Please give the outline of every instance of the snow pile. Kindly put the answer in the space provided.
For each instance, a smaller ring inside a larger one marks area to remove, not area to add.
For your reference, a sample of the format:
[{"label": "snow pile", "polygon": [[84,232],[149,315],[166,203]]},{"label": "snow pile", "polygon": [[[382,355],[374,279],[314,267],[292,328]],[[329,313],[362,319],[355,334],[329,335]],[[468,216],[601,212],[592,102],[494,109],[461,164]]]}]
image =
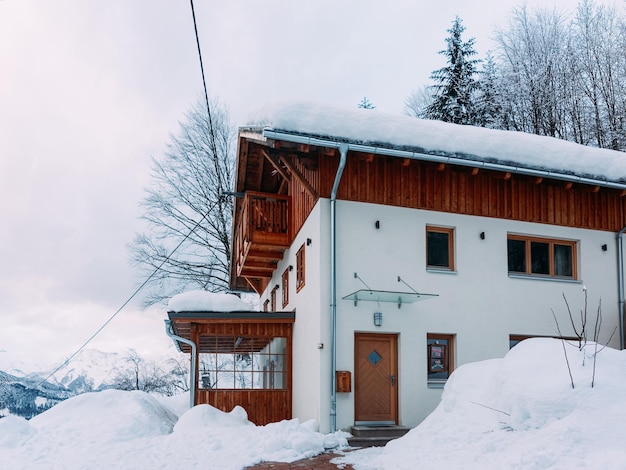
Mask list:
[{"label": "snow pile", "polygon": [[294,102],[269,105],[255,112],[248,121],[252,127],[264,126],[279,130],[359,143],[406,149],[438,155],[467,158],[473,160],[510,165],[516,167],[530,168],[589,177],[615,182],[626,182],[626,155],[621,152],[584,146],[554,138],[518,132],[498,130],[419,119],[360,108],[341,108],[305,102]]},{"label": "snow pile", "polygon": [[[463,365],[454,372],[446,385],[440,405],[423,423],[402,438],[391,442],[386,447],[351,451],[334,461],[339,464],[350,463],[357,470],[388,469],[564,469],[575,468],[615,470],[624,468],[626,431],[626,352],[605,348],[598,353],[595,375],[593,362],[594,344],[588,344],[582,352],[574,345],[565,345],[575,388],[572,388],[562,343],[552,339],[532,339],[521,342],[503,358]],[[205,404],[185,410],[186,395],[158,400],[144,393],[109,390],[74,397],[28,421],[16,417],[0,418],[0,460],[2,468],[123,469],[241,469],[262,461],[293,461],[313,456],[328,448],[345,448],[347,433],[324,435],[316,432],[314,422],[301,423],[296,419],[257,427],[248,421],[246,413],[240,406],[227,414]],[[171,410],[181,409],[180,417]]]},{"label": "snow pile", "polygon": [[402,438],[389,443],[378,457],[358,452],[349,453],[342,461],[353,463],[357,470],[374,469],[408,469],[425,468],[470,469],[500,468],[505,469],[557,469],[576,468],[599,469],[624,469],[626,430],[626,352],[607,348],[598,353],[594,385],[592,389],[594,344],[588,344],[582,352],[575,346],[565,344],[575,387],[572,388],[562,344],[558,339],[531,339],[519,343],[504,358],[463,365],[454,372],[446,385],[440,405],[423,423]]},{"label": "snow pile", "polygon": [[252,310],[251,305],[245,302],[235,295],[226,293],[216,293],[200,290],[195,290],[176,295],[170,299],[167,310],[173,312],[219,312],[248,311]]},{"label": "snow pile", "polygon": [[67,400],[29,421],[16,417],[0,418],[0,460],[2,468],[23,469],[55,468],[72,469],[107,469],[114,468],[133,469],[208,468],[224,470],[244,468],[264,460],[287,462],[319,454],[329,447],[346,447],[346,432],[325,436],[315,431],[313,422],[300,424],[297,419],[263,426],[256,426],[248,421],[246,411],[237,406],[231,413],[225,413],[204,404],[187,410],[179,417],[171,411],[180,407],[181,397],[176,397],[168,406],[168,400],[158,400],[143,392],[108,391],[88,393]]}]

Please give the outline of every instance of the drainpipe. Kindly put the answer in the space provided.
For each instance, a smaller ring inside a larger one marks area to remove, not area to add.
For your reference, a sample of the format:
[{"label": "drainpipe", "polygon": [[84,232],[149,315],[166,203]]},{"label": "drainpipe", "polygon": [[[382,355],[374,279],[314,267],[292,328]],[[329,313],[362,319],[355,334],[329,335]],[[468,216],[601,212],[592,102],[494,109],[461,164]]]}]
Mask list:
[{"label": "drainpipe", "polygon": [[336,432],[336,378],[337,356],[336,352],[337,340],[337,297],[336,286],[337,282],[336,275],[336,199],[338,188],[346,162],[348,149],[348,144],[342,144],[339,146],[340,160],[331,193],[330,204],[330,226],[331,236],[330,245],[331,263],[330,267],[331,281],[331,391],[330,414],[330,433]]},{"label": "drainpipe", "polygon": [[171,320],[165,320],[166,329],[166,333],[172,340],[181,342],[190,346],[191,348],[191,359],[190,382],[190,409],[195,406],[196,375],[196,344],[192,341],[174,334]]},{"label": "drainpipe", "polygon": [[623,235],[626,231],[626,226],[617,233],[618,249],[618,284],[619,306],[618,312],[619,318],[620,340],[620,349],[624,350],[624,307],[625,303],[624,282],[624,258]]}]

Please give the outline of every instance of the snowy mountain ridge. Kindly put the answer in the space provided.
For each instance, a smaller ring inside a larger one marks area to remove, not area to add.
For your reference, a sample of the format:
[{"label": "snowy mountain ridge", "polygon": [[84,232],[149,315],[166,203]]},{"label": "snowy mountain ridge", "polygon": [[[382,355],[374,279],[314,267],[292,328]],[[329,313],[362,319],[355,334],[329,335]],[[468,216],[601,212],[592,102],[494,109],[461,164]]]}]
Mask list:
[{"label": "snowy mountain ridge", "polygon": [[[93,349],[87,349],[82,351],[64,365],[65,359],[61,359],[51,364],[26,364],[22,361],[13,359],[4,351],[0,351],[0,416],[15,415],[29,419],[65,399],[86,392],[117,388],[131,382],[128,378],[138,377],[138,382],[145,381],[145,368],[142,366],[148,363],[133,352],[126,353],[106,352]],[[180,381],[180,374],[173,374],[174,365],[178,365],[177,360],[171,357],[162,357],[154,363],[160,365],[161,378],[171,382]],[[135,362],[129,360],[132,356]]]}]

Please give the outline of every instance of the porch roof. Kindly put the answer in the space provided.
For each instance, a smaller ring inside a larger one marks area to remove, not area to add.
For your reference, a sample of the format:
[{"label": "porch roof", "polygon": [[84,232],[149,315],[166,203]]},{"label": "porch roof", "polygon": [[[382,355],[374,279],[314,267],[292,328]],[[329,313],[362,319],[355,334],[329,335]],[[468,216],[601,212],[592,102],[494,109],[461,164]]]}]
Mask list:
[{"label": "porch roof", "polygon": [[[227,338],[248,336],[253,337],[271,337],[276,335],[271,334],[272,329],[264,329],[263,325],[279,324],[277,325],[293,324],[295,320],[295,312],[226,311],[169,311],[167,313],[175,335],[189,340],[194,341],[192,325],[202,325],[206,334]],[[230,339],[224,339],[213,344],[203,343],[198,345],[202,351],[204,346],[205,352],[216,352],[235,351],[238,346]],[[184,352],[190,352],[190,347],[179,341],[174,341],[179,351]],[[236,328],[224,328],[224,326],[232,326]],[[262,342],[258,344],[266,344]]]}]

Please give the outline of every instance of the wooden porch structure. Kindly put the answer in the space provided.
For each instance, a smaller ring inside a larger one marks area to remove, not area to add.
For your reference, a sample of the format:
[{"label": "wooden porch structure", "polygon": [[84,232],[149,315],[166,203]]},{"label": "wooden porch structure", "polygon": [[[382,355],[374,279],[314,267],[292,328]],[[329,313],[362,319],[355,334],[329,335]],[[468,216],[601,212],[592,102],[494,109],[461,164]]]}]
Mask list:
[{"label": "wooden porch structure", "polygon": [[[292,334],[295,312],[194,312],[168,312],[174,334],[191,341],[196,345],[196,369],[190,373],[195,374],[194,405],[207,404],[229,413],[237,405],[241,406],[248,412],[248,419],[258,425],[292,418]],[[176,340],[177,347],[183,352],[191,354],[191,346]]]}]

